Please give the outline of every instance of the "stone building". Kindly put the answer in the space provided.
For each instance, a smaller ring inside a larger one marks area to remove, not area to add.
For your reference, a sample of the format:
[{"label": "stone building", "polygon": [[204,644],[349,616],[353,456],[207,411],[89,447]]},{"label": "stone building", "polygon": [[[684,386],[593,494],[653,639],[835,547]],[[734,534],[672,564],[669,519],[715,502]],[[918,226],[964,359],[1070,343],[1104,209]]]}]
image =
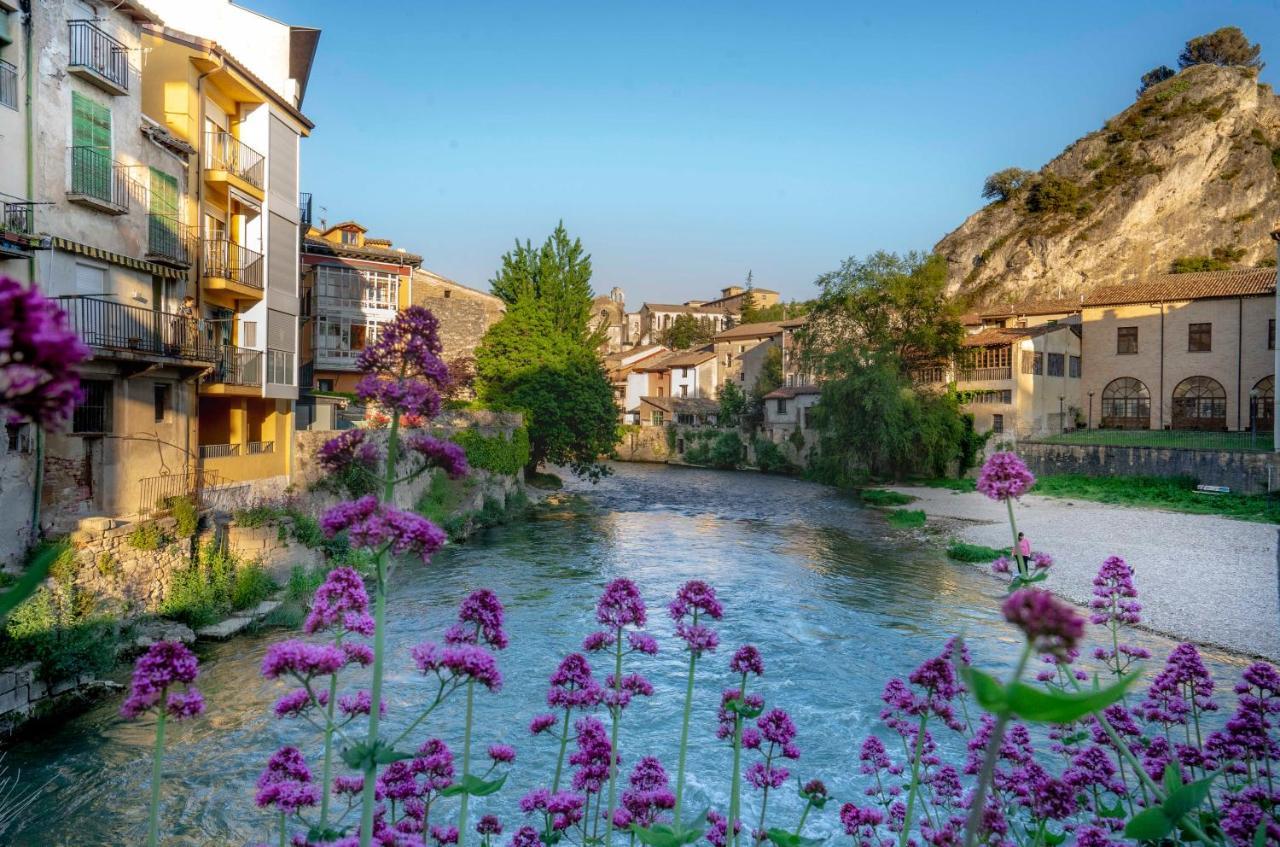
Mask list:
[{"label": "stone building", "polygon": [[603,348],[605,353],[617,353],[630,346],[630,338],[628,317],[625,308],[625,299],[623,290],[615,285],[608,295],[597,296],[592,303],[592,328],[603,333],[604,339]]},{"label": "stone building", "polygon": [[475,351],[487,330],[502,318],[506,307],[502,299],[494,295],[466,286],[426,269],[418,268],[412,273],[410,287],[410,303],[430,309],[440,322],[440,335],[443,346],[442,358],[447,362],[474,357]]},{"label": "stone building", "polygon": [[780,321],[738,325],[717,334],[712,340],[712,348],[720,363],[720,383],[736,382],[744,392],[748,392],[754,385],[764,367],[770,349],[780,349],[783,330]]},{"label": "stone building", "polygon": [[1275,307],[1276,269],[1256,269],[1157,276],[1136,284],[1096,289],[1084,299],[1083,380],[1089,426],[1135,429],[1181,429],[1223,431],[1271,430],[1274,420]]}]

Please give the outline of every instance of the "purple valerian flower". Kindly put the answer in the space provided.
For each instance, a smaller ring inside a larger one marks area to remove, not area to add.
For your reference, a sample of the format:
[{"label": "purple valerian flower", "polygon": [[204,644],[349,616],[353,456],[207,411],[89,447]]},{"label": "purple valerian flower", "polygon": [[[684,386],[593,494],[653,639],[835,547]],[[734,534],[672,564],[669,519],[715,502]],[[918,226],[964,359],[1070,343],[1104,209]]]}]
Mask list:
[{"label": "purple valerian flower", "polygon": [[404,379],[368,372],[356,384],[355,393],[363,402],[382,408],[399,410],[407,414],[428,418],[435,417],[440,410],[440,397],[436,388],[424,381],[412,379]]},{"label": "purple valerian flower", "polygon": [[557,719],[555,715],[549,714],[540,714],[531,719],[529,726],[530,733],[534,735],[538,735],[551,729],[556,725]]},{"label": "purple valerian flower", "polygon": [[411,647],[411,654],[422,673],[434,673],[446,682],[474,681],[493,691],[501,690],[502,676],[491,653],[479,646],[468,644],[447,645],[443,647],[433,642],[427,642]]},{"label": "purple valerian flower", "polygon": [[1273,845],[1280,842],[1280,824],[1276,819],[1274,811],[1280,803],[1280,792],[1268,790],[1262,781],[1234,794],[1223,795],[1224,813],[1220,824],[1233,845],[1251,845],[1260,842],[1254,841],[1261,825],[1265,835],[1262,843]]},{"label": "purple valerian flower", "polygon": [[442,468],[451,479],[458,479],[466,476],[470,471],[464,448],[451,441],[437,439],[427,435],[414,433],[405,437],[402,443],[407,451],[421,456],[429,466]]},{"label": "purple valerian flower", "polygon": [[450,844],[457,844],[459,839],[459,832],[456,826],[448,825],[446,826],[434,825],[430,829],[430,837],[437,847],[443,847]]},{"label": "purple valerian flower", "polygon": [[416,776],[422,778],[422,793],[426,795],[444,790],[452,785],[455,773],[453,756],[451,750],[443,740],[433,737],[422,744],[413,759],[409,760],[409,770]]},{"label": "purple valerian flower", "polygon": [[367,495],[356,500],[340,503],[329,509],[321,519],[321,528],[329,539],[345,529],[352,544],[357,547],[374,550],[386,548],[400,556],[413,552],[429,562],[431,554],[443,546],[447,539],[443,531],[430,521],[418,515],[379,502],[375,495]]},{"label": "purple valerian flower", "polygon": [[626,708],[629,704],[633,696],[653,696],[653,687],[646,678],[639,674],[630,674],[623,676],[620,684],[615,686],[614,674],[609,674],[606,678],[605,689],[602,696],[602,701],[607,707]]},{"label": "purple valerian flower", "polygon": [[639,760],[629,776],[629,787],[623,791],[621,798],[622,808],[627,814],[628,823],[634,823],[642,827],[648,827],[656,823],[660,812],[674,809],[675,797],[668,787],[668,777],[659,760],[652,756],[646,756]]},{"label": "purple valerian flower", "polygon": [[381,449],[369,439],[366,431],[362,429],[352,429],[343,432],[323,444],[317,453],[317,463],[330,472],[337,472],[353,465],[358,465],[372,470],[382,459]]},{"label": "purple valerian flower", "polygon": [[530,792],[520,799],[520,809],[527,814],[537,811],[543,814],[549,829],[562,832],[582,820],[585,802],[583,795],[563,790],[553,794],[544,787]]},{"label": "purple valerian flower", "polygon": [[317,692],[314,698],[306,687],[293,690],[281,697],[274,706],[275,715],[279,718],[300,716],[315,705],[323,706],[328,703],[328,692],[323,690]]},{"label": "purple valerian flower", "polygon": [[1012,562],[1007,556],[1000,556],[992,562],[991,569],[995,574],[1009,575],[1012,571]]},{"label": "purple valerian flower", "polygon": [[509,843],[511,847],[543,847],[539,834],[535,828],[531,826],[526,825],[519,828],[514,834]]},{"label": "purple valerian flower", "polygon": [[364,634],[367,627],[363,619],[368,617],[369,597],[362,577],[352,567],[341,567],[330,571],[324,582],[314,593],[310,611],[303,625],[304,632],[311,634],[333,626],[349,618],[354,627],[347,627]]},{"label": "purple valerian flower", "polygon": [[676,635],[686,642],[687,648],[697,657],[708,651],[714,651],[718,645],[718,634],[698,620],[703,617],[718,620],[723,616],[723,608],[710,585],[700,580],[691,580],[682,586],[668,608],[675,625]]},{"label": "purple valerian flower", "polygon": [[1084,620],[1072,607],[1045,591],[1033,588],[1023,588],[1011,594],[1001,606],[1005,619],[1022,630],[1028,641],[1037,652],[1062,657],[1084,636]]},{"label": "purple valerian flower", "polygon": [[676,623],[675,630],[677,637],[684,641],[688,650],[695,655],[700,656],[706,652],[714,651],[719,644],[718,635],[716,631],[704,625],[688,623],[682,621]]},{"label": "purple valerian flower", "polygon": [[597,604],[596,619],[602,625],[616,630],[627,626],[644,627],[647,618],[645,604],[636,585],[630,579],[620,578],[608,583]]},{"label": "purple valerian flower", "polygon": [[613,632],[603,631],[597,631],[589,634],[584,638],[583,645],[583,650],[587,652],[600,652],[612,648],[616,643],[616,636]]},{"label": "purple valerian flower", "polygon": [[1167,725],[1185,724],[1193,712],[1215,711],[1219,707],[1213,700],[1214,682],[1212,676],[1205,667],[1198,651],[1193,645],[1184,643],[1175,648],[1170,654],[1163,669],[1154,679],[1139,710],[1146,720]]},{"label": "purple valerian flower", "polygon": [[502,833],[503,829],[501,822],[495,815],[487,814],[482,816],[475,828],[477,833],[484,835],[498,835]]},{"label": "purple valerian flower", "polygon": [[722,698],[718,713],[718,722],[717,737],[723,740],[732,738],[735,730],[736,713],[729,708],[730,705],[737,702],[741,699],[745,708],[750,709],[761,709],[764,704],[763,696],[755,693],[747,693],[740,698],[740,688],[727,688],[722,691]]},{"label": "purple valerian flower", "polygon": [[[121,707],[121,715],[133,719],[154,708],[163,708],[167,714],[177,720],[193,717],[203,712],[204,702],[198,691],[192,685],[199,671],[197,658],[186,646],[178,642],[162,641],[155,643],[136,661],[131,681],[130,693]],[[182,685],[185,692],[169,691],[176,685]]]},{"label": "purple valerian flower", "polygon": [[[793,742],[796,735],[796,727],[789,715],[782,709],[774,708],[759,717],[756,722],[755,734],[748,738],[747,731],[743,732],[743,746],[760,750],[765,756],[764,762],[755,762],[744,773],[748,783],[759,789],[778,788],[784,783],[789,773],[788,769],[775,764],[776,758],[799,759],[800,752]],[[767,741],[768,748],[763,747]]]},{"label": "purple valerian flower", "polygon": [[1002,501],[1019,498],[1035,484],[1035,477],[1017,455],[1011,452],[999,452],[991,455],[984,464],[976,484],[976,489],[990,499]]},{"label": "purple valerian flower", "polygon": [[315,644],[298,640],[289,640],[271,645],[264,656],[262,667],[262,674],[268,678],[278,678],[284,675],[290,675],[306,681],[317,676],[333,674],[348,663],[348,655],[341,649],[332,645]]},{"label": "purple valerian flower", "polygon": [[588,716],[578,720],[575,726],[577,737],[577,749],[569,758],[570,764],[577,766],[578,770],[574,774],[572,783],[575,790],[598,794],[609,779],[612,756],[612,748],[605,725],[596,718]]},{"label": "purple valerian flower", "polygon": [[770,788],[774,789],[779,788],[784,784],[789,774],[789,770],[785,767],[774,765],[765,761],[752,762],[745,772],[745,779],[749,784],[758,789]]},{"label": "purple valerian flower", "polygon": [[270,758],[266,768],[257,780],[256,804],[261,807],[273,806],[283,814],[293,814],[302,808],[316,805],[320,799],[319,790],[312,782],[312,776],[300,751],[290,746],[285,746],[276,751]]},{"label": "purple valerian flower", "polygon": [[494,764],[510,764],[514,762],[516,758],[516,752],[514,748],[508,745],[502,744],[491,744],[487,750],[487,755]]},{"label": "purple valerian flower", "polygon": [[[354,717],[358,715],[370,715],[372,707],[371,693],[366,690],[360,690],[355,693],[341,696],[338,701],[338,708],[341,712],[349,717]],[[386,704],[384,700],[380,705],[380,716],[384,716],[386,712]]]},{"label": "purple valerian flower", "polygon": [[1031,563],[1034,569],[1039,570],[1046,570],[1052,566],[1054,561],[1051,555],[1043,552],[1035,551],[1031,557]]},{"label": "purple valerian flower", "polygon": [[877,829],[884,821],[884,814],[880,810],[872,808],[862,808],[850,803],[846,803],[841,807],[839,816],[845,833],[857,839],[866,839],[866,843],[872,843],[871,839],[875,838]]},{"label": "purple valerian flower", "polygon": [[1144,648],[1118,642],[1117,632],[1122,624],[1133,625],[1139,624],[1141,605],[1136,601],[1137,593],[1133,583],[1133,570],[1120,556],[1111,556],[1101,566],[1093,581],[1093,598],[1089,604],[1092,610],[1091,623],[1105,625],[1112,630],[1114,646],[1110,648],[1100,647],[1095,649],[1094,656],[1108,665],[1118,675],[1126,670],[1133,661],[1150,657],[1150,653]]},{"label": "purple valerian flower", "polygon": [[600,703],[603,692],[592,676],[590,664],[582,654],[572,653],[565,657],[551,677],[547,698],[548,705],[554,708],[575,709],[588,709]]},{"label": "purple valerian flower", "polygon": [[627,638],[629,647],[632,652],[640,653],[646,655],[656,655],[658,651],[658,641],[649,633],[633,631],[627,634]]},{"label": "purple valerian flower", "polygon": [[353,643],[345,643],[340,646],[348,664],[367,666],[372,664],[374,657],[372,648],[365,644]]},{"label": "purple valerian flower", "polygon": [[745,675],[750,674],[761,676],[764,672],[763,660],[758,648],[752,645],[743,645],[734,654],[730,661],[730,669],[736,673]]},{"label": "purple valerian flower", "polygon": [[75,406],[83,397],[79,382],[78,366],[90,358],[90,351],[70,327],[65,314],[55,302],[43,296],[34,286],[28,287],[9,277],[0,276],[0,411],[6,412],[10,423],[29,421],[42,428],[60,430],[70,419]]},{"label": "purple valerian flower", "polygon": [[429,310],[415,305],[398,312],[394,320],[380,327],[377,340],[363,350],[356,363],[356,368],[362,372],[421,379],[425,379],[440,387],[446,386],[448,379],[448,368],[439,356],[443,348],[438,334],[439,322]]},{"label": "purple valerian flower", "polygon": [[[729,823],[727,817],[711,809],[707,814],[708,827],[705,836],[707,841],[714,847],[723,847],[727,844]],[[741,832],[741,821],[733,821],[733,831],[735,836]]]},{"label": "purple valerian flower", "polygon": [[1212,733],[1205,743],[1205,749],[1223,763],[1232,762],[1226,769],[1229,774],[1247,774],[1260,768],[1270,772],[1271,766],[1268,760],[1280,759],[1280,742],[1276,741],[1274,715],[1280,714],[1280,674],[1269,664],[1258,662],[1248,667],[1234,689],[1237,696],[1237,709],[1222,729]]},{"label": "purple valerian flower", "polygon": [[508,646],[508,638],[503,628],[505,611],[501,601],[494,592],[488,589],[480,589],[473,592],[465,598],[459,608],[458,621],[446,631],[444,638],[447,644],[477,644],[482,642],[492,648],[502,650]]},{"label": "purple valerian flower", "polygon": [[1095,825],[1087,825],[1076,828],[1075,833],[1075,847],[1109,847],[1115,843],[1110,837],[1108,830]]}]

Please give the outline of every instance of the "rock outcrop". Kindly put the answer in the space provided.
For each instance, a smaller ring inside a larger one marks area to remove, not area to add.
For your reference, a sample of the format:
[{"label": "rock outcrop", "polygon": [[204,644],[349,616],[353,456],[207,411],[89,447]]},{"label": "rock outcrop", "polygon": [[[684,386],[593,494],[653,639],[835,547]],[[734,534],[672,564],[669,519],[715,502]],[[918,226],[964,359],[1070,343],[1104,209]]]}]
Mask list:
[{"label": "rock outcrop", "polygon": [[1176,261],[1197,257],[1217,268],[1244,268],[1271,261],[1275,253],[1267,234],[1280,220],[1280,99],[1247,68],[1196,65],[1153,87],[1102,129],[1077,140],[1010,196],[980,209],[934,247],[949,263],[949,290],[975,306],[1024,298],[1073,297],[1096,286],[1124,284],[1149,275],[1169,272]]}]

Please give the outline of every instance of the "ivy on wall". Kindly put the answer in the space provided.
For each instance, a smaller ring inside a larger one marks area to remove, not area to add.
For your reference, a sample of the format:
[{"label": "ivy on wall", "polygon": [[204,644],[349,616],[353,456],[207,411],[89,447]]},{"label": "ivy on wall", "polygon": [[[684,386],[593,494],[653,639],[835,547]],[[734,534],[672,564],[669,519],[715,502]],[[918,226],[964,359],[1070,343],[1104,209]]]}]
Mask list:
[{"label": "ivy on wall", "polygon": [[494,473],[512,475],[517,473],[528,464],[530,456],[530,442],[527,428],[519,427],[513,431],[510,439],[500,434],[491,437],[482,435],[477,430],[467,429],[456,433],[450,438],[465,450],[469,464],[473,467]]}]

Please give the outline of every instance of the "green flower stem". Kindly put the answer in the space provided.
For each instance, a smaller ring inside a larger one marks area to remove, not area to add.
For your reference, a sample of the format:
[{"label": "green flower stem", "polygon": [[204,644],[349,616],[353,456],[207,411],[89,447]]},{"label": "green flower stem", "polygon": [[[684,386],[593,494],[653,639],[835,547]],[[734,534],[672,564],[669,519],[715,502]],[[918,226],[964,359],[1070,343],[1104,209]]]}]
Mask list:
[{"label": "green flower stem", "polygon": [[288,847],[287,830],[287,818],[285,812],[280,812],[280,832],[279,847]]},{"label": "green flower stem", "polygon": [[[473,723],[474,679],[468,681],[467,686],[462,766],[462,775],[464,784],[470,773],[470,759]],[[458,847],[465,847],[467,824],[469,793],[464,791],[460,797],[458,832]]]},{"label": "green flower stem", "polygon": [[[986,794],[992,780],[1003,737],[1009,718],[1008,711],[1002,711],[997,717],[989,740],[971,804],[965,830],[965,847],[972,847],[976,844],[985,808]],[[1008,685],[1014,684],[1021,678],[1032,651],[1032,645],[1027,641]],[[1012,522],[1012,509],[1010,505],[1010,514]]]},{"label": "green flower stem", "polygon": [[324,734],[324,745],[322,771],[321,794],[320,826],[323,830],[328,828],[330,799],[330,789],[332,770],[333,736],[335,727],[334,720],[334,714],[337,697],[338,678],[336,672],[330,678],[328,702],[326,708],[326,716]]},{"label": "green flower stem", "polygon": [[920,715],[912,763],[909,791],[902,831],[899,843],[901,847],[906,847],[910,840],[916,800],[919,793],[919,763],[923,751],[925,732],[928,719],[928,711]]},{"label": "green flower stem", "polygon": [[[765,823],[770,787],[769,783],[766,779],[762,789],[762,801],[755,844],[760,845],[766,840],[765,834]],[[771,769],[771,765],[773,757],[773,749],[774,745],[771,742],[770,749],[770,753],[766,755],[765,766],[765,773],[768,774]]]},{"label": "green flower stem", "polygon": [[813,803],[812,799],[808,799],[808,800],[793,834],[799,836],[809,813],[813,807]]},{"label": "green flower stem", "polygon": [[[691,649],[690,654],[678,760],[676,784],[676,796],[673,816],[676,827],[680,826],[689,732],[694,691],[695,671],[697,654]],[[693,621],[697,626],[697,614],[695,610]]]},{"label": "green flower stem", "polygon": [[[728,821],[726,836],[726,842],[729,847],[736,847],[737,841],[735,826],[740,811],[741,765],[742,739],[744,720],[741,714],[735,711],[734,716],[733,759]],[[737,701],[743,704],[745,697],[746,681],[747,675],[743,673],[740,683]]]},{"label": "green flower stem", "polygon": [[147,847],[157,847],[159,840],[159,812],[161,789],[163,774],[163,757],[165,742],[166,714],[164,710],[167,699],[167,691],[162,691],[159,703],[153,759]]},{"label": "green flower stem", "polygon": [[566,708],[561,731],[560,745],[553,782],[552,793],[556,793],[558,790],[562,774],[564,760],[566,754],[570,723],[570,709]]},{"label": "green flower stem", "polygon": [[1006,498],[1006,501],[1012,535],[1013,545],[1012,549],[1020,576],[1027,577],[1028,573],[1027,565],[1019,547],[1018,532],[1013,507],[1013,498]]},{"label": "green flower stem", "polygon": [[[371,697],[371,708],[368,723],[367,743],[371,749],[376,745],[380,720],[385,642],[387,577],[387,553],[384,548],[376,558],[374,659],[370,689]],[[377,763],[371,759],[365,766],[361,808],[360,847],[370,847],[372,837],[375,800]],[[392,414],[388,439],[383,502],[389,504],[394,497],[395,475],[399,449],[399,415]]]},{"label": "green flower stem", "polygon": [[617,701],[611,710],[612,720],[609,783],[605,844],[610,846],[612,841],[613,819],[616,801],[618,750],[618,738],[621,713],[621,700],[623,641],[623,629],[618,627],[615,634],[616,638],[614,685],[615,698]]}]

